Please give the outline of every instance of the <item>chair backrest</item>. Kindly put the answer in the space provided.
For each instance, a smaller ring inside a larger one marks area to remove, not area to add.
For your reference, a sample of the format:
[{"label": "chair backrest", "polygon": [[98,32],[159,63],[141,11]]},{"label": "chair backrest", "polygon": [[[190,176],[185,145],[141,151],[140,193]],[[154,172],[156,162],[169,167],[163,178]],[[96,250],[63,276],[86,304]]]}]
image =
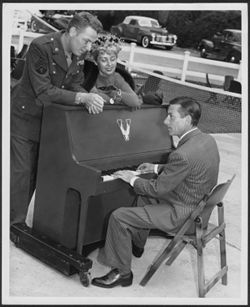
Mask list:
[{"label": "chair backrest", "polygon": [[234,77],[231,75],[225,75],[224,79],[224,83],[223,88],[225,91],[228,91],[232,80],[234,80]]},{"label": "chair backrest", "polygon": [[242,91],[241,87],[241,83],[239,81],[233,80],[230,82],[229,90],[230,92],[239,93],[239,95]]},{"label": "chair backrest", "polygon": [[235,176],[235,174],[231,179],[223,183],[221,183],[215,186],[209,194],[208,196],[209,196],[205,206],[204,209],[200,215],[202,218],[203,223],[203,227],[206,228],[208,224],[210,217],[215,206],[222,202],[226,193],[228,190]]},{"label": "chair backrest", "polygon": [[25,64],[25,60],[23,59],[18,59],[16,63],[15,67],[12,71],[11,73],[11,77],[17,80],[19,80],[22,76]]},{"label": "chair backrest", "polygon": [[[153,92],[153,93],[157,91],[159,87],[159,82],[160,84],[161,79],[160,77],[152,76],[150,75],[143,86],[141,90],[142,91],[144,95],[150,93],[148,92]],[[153,71],[153,73],[161,75],[163,75],[164,74],[160,71]]]},{"label": "chair backrest", "polygon": [[[232,182],[236,175],[232,175],[234,176],[229,180],[223,183],[221,183],[215,186],[207,196],[205,207],[199,215],[202,219],[203,227],[205,229],[207,228],[210,217],[215,206],[222,202],[226,193],[228,190]],[[187,234],[194,234],[195,232],[195,224],[193,223],[190,227],[186,233]],[[206,197],[205,195],[204,200]]]}]

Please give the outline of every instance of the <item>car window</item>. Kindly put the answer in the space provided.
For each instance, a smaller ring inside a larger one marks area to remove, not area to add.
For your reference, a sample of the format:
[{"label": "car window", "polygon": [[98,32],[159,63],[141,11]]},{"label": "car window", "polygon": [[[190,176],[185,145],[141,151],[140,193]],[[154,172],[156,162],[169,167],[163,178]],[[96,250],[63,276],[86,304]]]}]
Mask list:
[{"label": "car window", "polygon": [[240,32],[238,33],[233,33],[232,40],[232,41],[236,42],[241,43],[241,33]]},{"label": "car window", "polygon": [[131,19],[132,18],[126,17],[123,22],[123,23],[128,24],[129,24],[129,23]]},{"label": "car window", "polygon": [[158,22],[159,21],[154,20],[156,21],[152,20],[151,21],[152,27],[159,28],[160,26]]},{"label": "car window", "polygon": [[239,32],[240,33],[236,32],[226,32],[228,31],[224,32],[224,36],[225,40],[236,42],[240,43],[241,41],[241,33]]},{"label": "car window", "polygon": [[160,26],[157,20],[145,19],[140,20],[138,21],[140,26],[148,27],[152,27],[159,28]]},{"label": "car window", "polygon": [[227,40],[231,40],[232,38],[232,33],[230,32],[224,32],[224,39]]},{"label": "car window", "polygon": [[137,25],[138,24],[137,20],[133,19],[132,19],[129,24],[132,25]]}]

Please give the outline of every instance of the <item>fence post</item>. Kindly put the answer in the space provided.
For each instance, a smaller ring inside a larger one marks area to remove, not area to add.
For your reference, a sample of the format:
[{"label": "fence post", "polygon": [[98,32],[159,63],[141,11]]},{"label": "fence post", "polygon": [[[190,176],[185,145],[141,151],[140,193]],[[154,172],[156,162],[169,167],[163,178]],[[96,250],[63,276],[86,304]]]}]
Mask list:
[{"label": "fence post", "polygon": [[130,46],[130,52],[128,64],[128,71],[131,72],[133,64],[134,56],[135,51],[136,43],[131,43]]},{"label": "fence post", "polygon": [[182,69],[181,81],[185,81],[186,73],[188,65],[188,61],[189,59],[190,53],[189,51],[185,51],[184,54],[183,68]]},{"label": "fence post", "polygon": [[239,69],[237,79],[240,83],[241,81],[241,75],[242,65],[242,61],[240,61],[239,65]]},{"label": "fence post", "polygon": [[22,49],[24,42],[24,37],[25,29],[21,26],[19,30],[19,37],[18,44],[17,53],[19,53]]}]

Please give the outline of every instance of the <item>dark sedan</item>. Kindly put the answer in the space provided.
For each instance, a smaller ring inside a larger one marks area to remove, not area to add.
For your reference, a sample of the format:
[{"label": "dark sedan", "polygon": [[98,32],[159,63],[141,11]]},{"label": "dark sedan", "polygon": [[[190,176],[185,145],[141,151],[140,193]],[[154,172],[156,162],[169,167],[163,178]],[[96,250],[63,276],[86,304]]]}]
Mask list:
[{"label": "dark sedan", "polygon": [[225,29],[221,33],[217,33],[213,36],[211,40],[206,39],[202,39],[199,44],[198,49],[200,52],[201,57],[206,58],[212,58],[226,61],[235,63],[239,63],[241,59],[241,30],[229,29]]},{"label": "dark sedan", "polygon": [[112,34],[114,34],[125,40],[135,42],[142,45],[142,47],[146,48],[152,46],[164,46],[167,50],[171,50],[176,44],[177,36],[173,34],[169,34],[168,31],[160,26],[157,20],[152,18],[139,16],[127,16],[122,23],[115,26],[112,26],[110,30]]}]

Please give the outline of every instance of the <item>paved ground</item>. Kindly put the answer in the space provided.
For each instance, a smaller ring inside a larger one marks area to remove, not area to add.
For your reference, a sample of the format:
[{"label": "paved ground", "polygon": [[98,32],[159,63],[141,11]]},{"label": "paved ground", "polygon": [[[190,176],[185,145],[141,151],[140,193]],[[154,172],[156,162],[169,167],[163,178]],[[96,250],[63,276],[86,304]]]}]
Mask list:
[{"label": "paved ground", "polygon": [[[246,280],[243,281],[242,276],[246,274],[246,251],[247,241],[242,242],[242,235],[247,231],[245,203],[241,199],[242,176],[241,169],[241,134],[216,134],[215,137],[219,147],[221,159],[219,182],[225,181],[236,173],[236,177],[225,199],[225,208],[227,251],[227,259],[229,268],[228,277],[228,285],[224,286],[219,282],[210,290],[205,299],[197,299],[196,262],[196,253],[192,247],[188,246],[170,267],[163,265],[156,273],[145,287],[141,287],[139,283],[144,274],[147,267],[165,242],[164,238],[156,237],[150,237],[147,243],[145,252],[140,259],[133,259],[132,268],[134,275],[134,281],[132,286],[124,288],[104,289],[92,286],[85,288],[80,284],[78,274],[67,277],[47,266],[14,246],[12,242],[8,243],[10,248],[9,263],[10,272],[9,285],[5,283],[5,288],[9,289],[9,295],[4,297],[13,304],[37,304],[42,303],[57,304],[61,303],[76,304],[169,304],[233,304],[245,304],[246,286]],[[211,278],[219,267],[218,248],[218,240],[213,240],[207,246],[205,258],[206,279]],[[93,267],[91,271],[92,277],[101,275],[108,270],[96,261],[97,251],[93,251],[89,256],[93,261]],[[32,203],[31,205],[27,221],[30,225],[32,218]],[[218,218],[213,214],[212,219]]]}]

